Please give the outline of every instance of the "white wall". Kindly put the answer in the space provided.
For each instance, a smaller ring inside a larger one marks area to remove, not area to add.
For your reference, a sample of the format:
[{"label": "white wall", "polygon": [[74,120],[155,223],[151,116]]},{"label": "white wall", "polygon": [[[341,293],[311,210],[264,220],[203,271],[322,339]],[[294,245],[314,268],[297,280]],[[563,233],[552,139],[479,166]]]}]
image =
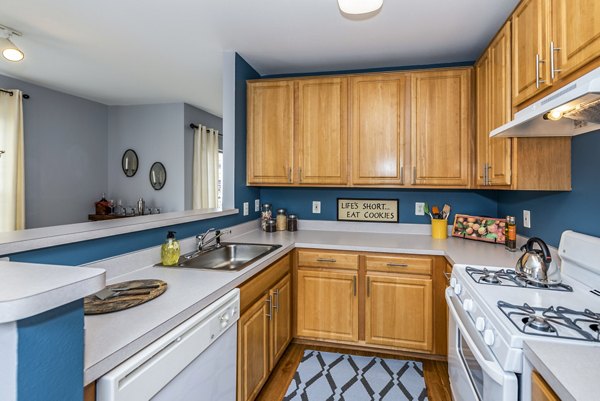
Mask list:
[{"label": "white wall", "polygon": [[[162,212],[181,211],[185,208],[184,189],[185,172],[184,167],[184,103],[171,104],[128,106],[110,106],[108,116],[108,196],[115,201],[121,199],[124,206],[133,206],[141,196],[146,202],[146,206],[161,207]],[[149,181],[149,173],[151,165],[157,161],[163,162],[167,172],[167,178],[164,188],[158,191],[152,188]],[[121,168],[121,157],[128,148],[135,150],[139,159],[138,171],[134,177],[126,177]]]}]

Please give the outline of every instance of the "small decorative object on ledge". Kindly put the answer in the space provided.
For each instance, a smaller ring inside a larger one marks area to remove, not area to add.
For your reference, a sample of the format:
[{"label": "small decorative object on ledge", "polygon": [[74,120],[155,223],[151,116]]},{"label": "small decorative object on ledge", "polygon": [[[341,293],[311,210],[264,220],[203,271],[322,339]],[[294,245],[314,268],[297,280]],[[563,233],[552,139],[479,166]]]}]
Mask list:
[{"label": "small decorative object on ledge", "polygon": [[353,199],[337,198],[337,221],[344,221],[366,222],[397,223],[399,220],[399,201],[396,199],[386,199],[382,200],[370,199]]},{"label": "small decorative object on ledge", "polygon": [[505,231],[506,219],[487,217],[481,217],[457,214],[455,218],[452,232],[452,236],[475,240],[500,244],[505,244]]},{"label": "small decorative object on ledge", "polygon": [[101,200],[97,202],[95,202],[95,205],[96,215],[106,215],[111,214],[112,209],[112,205],[110,201],[106,200],[105,195],[103,192]]}]

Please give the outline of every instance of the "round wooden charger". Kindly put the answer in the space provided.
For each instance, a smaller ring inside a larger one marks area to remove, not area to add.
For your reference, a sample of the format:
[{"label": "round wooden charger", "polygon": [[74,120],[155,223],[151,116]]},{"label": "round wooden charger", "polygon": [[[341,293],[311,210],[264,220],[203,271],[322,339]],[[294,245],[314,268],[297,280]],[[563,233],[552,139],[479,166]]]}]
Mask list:
[{"label": "round wooden charger", "polygon": [[136,291],[144,294],[135,294],[135,291],[103,300],[93,295],[84,298],[84,311],[85,315],[91,315],[109,313],[124,310],[147,302],[159,296],[165,292],[167,288],[167,283],[161,280],[151,279],[146,280],[133,280],[110,285],[106,287],[107,289],[118,288],[122,288],[126,287],[132,290],[139,287],[143,287],[151,285],[158,285],[158,288],[140,289]]}]

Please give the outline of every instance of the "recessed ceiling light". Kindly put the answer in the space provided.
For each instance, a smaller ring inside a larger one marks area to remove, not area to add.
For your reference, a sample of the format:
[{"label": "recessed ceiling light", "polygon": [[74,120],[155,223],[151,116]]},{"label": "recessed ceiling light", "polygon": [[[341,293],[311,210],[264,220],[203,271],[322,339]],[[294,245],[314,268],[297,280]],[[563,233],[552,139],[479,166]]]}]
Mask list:
[{"label": "recessed ceiling light", "polygon": [[21,36],[21,33],[0,24],[0,49],[4,58],[10,61],[14,62],[18,62],[24,59],[24,53],[10,40],[11,36]]},{"label": "recessed ceiling light", "polygon": [[382,6],[384,0],[338,0],[338,4],[341,11],[347,14],[365,14],[373,12],[379,10]]}]

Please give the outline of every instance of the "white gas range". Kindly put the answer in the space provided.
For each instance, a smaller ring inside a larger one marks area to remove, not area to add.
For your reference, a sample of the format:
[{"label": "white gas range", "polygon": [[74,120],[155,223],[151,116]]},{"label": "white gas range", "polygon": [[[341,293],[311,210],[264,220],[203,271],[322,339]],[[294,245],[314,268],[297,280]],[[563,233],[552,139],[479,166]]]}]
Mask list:
[{"label": "white gas range", "polygon": [[528,340],[582,344],[600,348],[600,257],[600,238],[591,237],[566,230],[562,237],[559,249],[563,281],[561,285],[548,287],[533,285],[517,277],[512,267],[499,267],[455,265],[445,297],[449,307],[449,374],[454,399],[458,401],[529,401],[531,397],[530,381],[529,377],[531,369],[523,359],[523,341]]}]

